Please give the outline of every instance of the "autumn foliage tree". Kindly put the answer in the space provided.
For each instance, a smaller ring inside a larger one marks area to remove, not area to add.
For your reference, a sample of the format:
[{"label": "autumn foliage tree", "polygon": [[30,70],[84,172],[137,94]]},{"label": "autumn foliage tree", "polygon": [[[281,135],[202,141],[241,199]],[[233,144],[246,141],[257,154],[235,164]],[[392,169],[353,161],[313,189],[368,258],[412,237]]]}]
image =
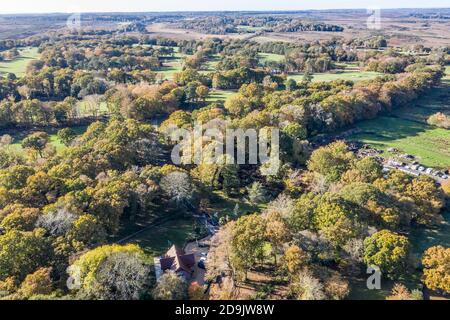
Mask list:
[{"label": "autumn foliage tree", "polygon": [[19,288],[18,293],[22,299],[27,299],[36,295],[47,295],[51,293],[53,289],[53,285],[51,277],[51,268],[40,268],[35,272],[31,274],[27,275],[27,276],[22,283]]},{"label": "autumn foliage tree", "polygon": [[440,290],[446,292],[450,292],[450,248],[446,248],[441,246],[436,246],[430,248],[426,250],[422,259],[422,263],[424,268],[424,273],[423,277],[425,285],[429,288],[433,290]]},{"label": "autumn foliage tree", "polygon": [[309,259],[307,253],[298,246],[296,245],[292,245],[285,250],[283,258],[283,263],[286,267],[289,273],[291,274],[295,274],[301,270],[308,262]]},{"label": "autumn foliage tree", "polygon": [[408,238],[397,234],[387,230],[382,230],[369,237],[364,240],[364,260],[367,265],[371,265],[379,267],[382,273],[391,279],[397,279],[405,273],[407,262],[409,246]]},{"label": "autumn foliage tree", "polygon": [[149,269],[144,252],[137,245],[104,245],[87,252],[81,256],[70,266],[69,271],[70,275],[74,281],[74,293],[81,297],[93,299],[134,300],[140,299],[149,283]]},{"label": "autumn foliage tree", "polygon": [[243,271],[246,277],[247,272],[257,261],[261,261],[263,247],[266,239],[266,224],[262,217],[254,213],[253,215],[245,216],[238,219],[233,229],[231,245],[232,251],[232,260],[234,268],[240,271]]},{"label": "autumn foliage tree", "polygon": [[347,150],[347,146],[343,141],[339,141],[329,145],[325,147],[322,147],[314,151],[308,163],[308,169],[319,173],[326,177],[328,182],[333,182],[339,180],[342,174],[350,168],[351,161],[355,159],[353,153]]}]

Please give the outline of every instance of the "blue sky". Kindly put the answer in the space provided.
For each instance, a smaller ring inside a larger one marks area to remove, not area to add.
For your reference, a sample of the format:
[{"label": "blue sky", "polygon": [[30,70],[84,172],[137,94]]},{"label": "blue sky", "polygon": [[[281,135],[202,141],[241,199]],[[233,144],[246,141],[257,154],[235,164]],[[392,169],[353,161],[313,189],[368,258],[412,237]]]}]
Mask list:
[{"label": "blue sky", "polygon": [[298,10],[307,9],[358,8],[378,7],[383,8],[400,8],[449,7],[449,0],[429,0],[425,1],[411,0],[348,0],[344,1],[334,0],[262,0],[119,0],[3,0],[0,6],[0,13],[49,12],[105,12],[109,11],[122,12],[155,11],[183,11],[246,10]]}]

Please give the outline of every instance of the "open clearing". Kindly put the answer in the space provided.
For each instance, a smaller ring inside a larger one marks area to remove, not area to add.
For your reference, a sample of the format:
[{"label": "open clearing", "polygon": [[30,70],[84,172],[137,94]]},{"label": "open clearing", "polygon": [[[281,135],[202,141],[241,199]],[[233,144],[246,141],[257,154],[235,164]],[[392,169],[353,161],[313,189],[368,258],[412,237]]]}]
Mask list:
[{"label": "open clearing", "polygon": [[[437,168],[446,168],[450,167],[450,130],[439,128],[435,128],[423,123],[392,117],[381,117],[376,119],[362,122],[356,126],[362,131],[349,136],[349,140],[356,140],[370,145],[378,149],[385,151],[390,148],[396,148],[401,151],[418,157],[421,163],[427,166]],[[384,153],[387,157],[390,154]]]},{"label": "open clearing", "polygon": [[[7,133],[14,139],[10,147],[13,150],[20,153],[25,151],[24,150],[21,145],[23,140],[28,135],[32,133],[31,131],[22,131],[15,134]],[[59,139],[57,136],[57,129],[50,129],[46,130],[39,130],[44,131],[48,133],[50,138],[50,144],[53,145],[58,153],[62,151],[67,148]],[[79,126],[75,127],[70,128],[75,131],[77,135],[82,135],[86,130],[87,126]]]},{"label": "open clearing", "polygon": [[207,62],[206,62],[203,67],[205,69],[199,72],[208,74],[207,73],[216,71],[218,65],[220,61],[220,56],[216,54],[214,55],[212,55]]},{"label": "open clearing", "polygon": [[285,58],[285,56],[283,55],[268,53],[259,53],[258,56],[261,63],[263,64],[267,62],[282,62]]},{"label": "open clearing", "polygon": [[210,93],[209,97],[206,100],[206,101],[211,103],[216,102],[223,102],[227,100],[228,98],[236,93],[235,91],[227,90],[212,90]]},{"label": "open clearing", "polygon": [[[380,73],[367,71],[345,71],[341,72],[332,73],[334,72],[312,74],[312,78],[313,77],[312,81],[317,82],[327,82],[337,80],[346,80],[357,81],[368,80],[373,79],[381,75]],[[293,74],[288,76],[288,78],[293,79],[297,81],[303,81],[304,74],[298,73],[300,74]]]},{"label": "open clearing", "polygon": [[[238,28],[241,33],[235,33],[220,35],[208,34],[193,30],[180,29],[176,27],[176,23],[164,22],[149,23],[147,29],[152,36],[157,36],[183,40],[216,38],[227,39],[251,39],[258,42],[276,41],[302,43],[306,42],[331,40],[335,38],[346,40],[357,38],[368,38],[373,34],[373,30],[366,28],[367,20],[371,15],[364,9],[356,9],[348,12],[334,10],[297,12],[296,16],[301,19],[340,25],[344,27],[344,32],[317,32],[313,31],[303,32],[262,32],[261,28],[239,25]],[[409,15],[413,9],[387,9],[383,11],[382,24],[382,31],[389,39],[390,45],[395,46],[421,44],[425,46],[447,46],[450,35],[450,21],[441,19],[420,19]]]},{"label": "open clearing", "polygon": [[182,67],[184,55],[179,53],[175,53],[172,57],[167,57],[165,58],[163,63],[163,67],[159,70],[157,72],[161,77],[162,80],[173,80],[174,76],[174,74],[182,71]]},{"label": "open clearing", "polygon": [[99,102],[99,104],[92,107],[90,107],[88,103],[85,101],[79,101],[77,104],[76,109],[79,115],[84,116],[94,116],[95,113],[98,116],[102,115],[106,115],[110,112],[109,111],[107,103],[103,101]]},{"label": "open clearing", "polygon": [[450,168],[450,130],[430,126],[426,122],[429,116],[437,112],[443,112],[450,115],[450,67],[446,67],[446,76],[443,80],[441,86],[432,90],[429,94],[425,95],[413,106],[407,106],[394,112],[391,116],[382,117],[372,120],[361,122],[356,127],[360,129],[360,132],[354,134],[349,137],[350,140],[357,140],[370,145],[381,150],[386,150],[390,148],[396,148],[404,152],[418,157],[421,163],[427,166],[438,168]]},{"label": "open clearing", "polygon": [[[199,236],[198,231],[200,226],[198,220],[186,215],[179,211],[172,211],[168,210],[166,214],[171,217],[163,220],[165,221],[145,221],[125,223],[123,228],[114,240],[118,240],[123,237],[134,233],[144,229],[145,230],[125,242],[140,245],[144,251],[153,256],[158,256],[167,251],[170,246],[174,244],[183,247],[188,240]],[[215,192],[210,200],[210,206],[207,208],[209,213],[219,219],[226,216],[232,216],[237,203],[238,206],[238,215],[242,215],[260,211],[263,206],[259,207],[255,207],[242,200],[229,198],[222,192]]]},{"label": "open clearing", "polygon": [[11,61],[4,61],[0,62],[0,75],[4,76],[6,74],[10,73],[14,73],[18,77],[22,77],[25,75],[27,66],[30,61],[38,59],[40,55],[37,47],[26,47],[19,50],[21,56]]},{"label": "open clearing", "polygon": [[[163,67],[158,70],[157,72],[161,80],[173,80],[174,76],[174,74],[182,71],[183,63],[183,61],[186,56],[186,55],[180,52],[180,48],[178,47],[171,47],[174,51],[173,55],[163,57]],[[159,46],[155,46],[153,47],[157,47]]]},{"label": "open clearing", "polygon": [[144,251],[152,256],[158,256],[167,251],[170,246],[174,244],[183,248],[186,243],[186,239],[192,238],[195,234],[196,221],[192,218],[181,217],[177,217],[160,224],[156,224],[145,231],[130,239],[127,243],[138,244]]}]

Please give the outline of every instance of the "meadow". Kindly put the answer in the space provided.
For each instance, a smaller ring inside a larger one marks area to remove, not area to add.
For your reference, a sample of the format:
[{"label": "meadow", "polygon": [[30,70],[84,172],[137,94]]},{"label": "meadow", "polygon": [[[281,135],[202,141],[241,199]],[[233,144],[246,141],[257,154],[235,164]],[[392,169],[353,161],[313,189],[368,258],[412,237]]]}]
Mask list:
[{"label": "meadow", "polygon": [[210,72],[214,72],[217,68],[218,63],[219,65],[220,60],[220,56],[218,55],[212,55],[206,62],[202,67],[202,70],[200,70],[200,73],[202,73],[206,74]]},{"label": "meadow", "polygon": [[[357,81],[368,80],[373,79],[381,75],[380,73],[367,71],[360,71],[347,70],[343,71],[335,72],[320,73],[312,74],[312,81],[317,82],[327,82],[337,80],[344,80]],[[302,81],[304,76],[301,72],[297,74],[292,74],[288,76],[289,79],[293,79],[296,81]]]},{"label": "meadow", "polygon": [[[441,85],[419,99],[414,105],[405,107],[397,110],[388,116],[362,122],[355,126],[361,131],[350,136],[349,140],[356,140],[370,145],[378,149],[385,151],[390,148],[396,148],[401,151],[418,157],[421,163],[427,166],[438,168],[450,168],[450,130],[435,127],[428,125],[426,121],[429,116],[437,112],[442,112],[450,114],[450,67],[446,67],[446,75]],[[389,153],[385,152],[385,156],[389,156]]]},{"label": "meadow", "polygon": [[19,50],[20,56],[10,61],[0,61],[0,75],[3,76],[9,73],[13,73],[19,78],[25,75],[27,66],[29,62],[35,60],[39,58],[38,47],[26,47]]},{"label": "meadow", "polygon": [[422,164],[430,167],[439,168],[446,168],[450,167],[450,130],[432,127],[424,123],[393,117],[381,117],[376,119],[363,122],[356,126],[361,131],[349,136],[349,140],[355,140],[368,144],[377,149],[385,151],[384,155],[388,157],[390,154],[386,151],[390,148],[396,148],[402,152],[416,156]]},{"label": "meadow", "polygon": [[158,74],[161,78],[161,80],[173,80],[174,76],[174,74],[182,71],[183,64],[183,60],[186,55],[182,53],[179,52],[179,48],[177,46],[173,55],[164,57],[163,62],[163,67],[158,70],[157,72]]},{"label": "meadow", "polygon": [[209,95],[209,97],[205,100],[210,103],[219,102],[223,102],[227,100],[228,98],[236,93],[235,91],[227,90],[212,90]]},{"label": "meadow", "polygon": [[286,58],[284,57],[286,56],[277,54],[269,53],[259,53],[258,55],[259,61],[263,64],[267,62],[281,62]]},{"label": "meadow", "polygon": [[[13,150],[19,153],[25,152],[21,145],[23,140],[28,135],[32,133],[31,131],[19,131],[21,132],[7,133],[14,139],[9,147]],[[50,144],[55,147],[55,148],[58,153],[62,151],[67,148],[60,140],[57,136],[57,129],[48,128],[50,129],[46,129],[40,130],[46,132],[49,136],[50,140]],[[83,125],[84,126],[71,127],[71,129],[75,131],[77,135],[82,135],[86,130],[87,126]]]}]

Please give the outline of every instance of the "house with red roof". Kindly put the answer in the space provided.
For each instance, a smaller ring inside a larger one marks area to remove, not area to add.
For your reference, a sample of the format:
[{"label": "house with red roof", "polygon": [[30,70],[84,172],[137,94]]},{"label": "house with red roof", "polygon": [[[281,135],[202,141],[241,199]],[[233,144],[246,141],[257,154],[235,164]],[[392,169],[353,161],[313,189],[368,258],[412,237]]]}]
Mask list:
[{"label": "house with red roof", "polygon": [[165,272],[170,271],[175,273],[186,280],[190,280],[194,272],[195,260],[195,254],[186,254],[184,250],[179,248],[174,244],[167,252],[166,254],[158,258],[155,258],[155,269],[157,280]]}]

